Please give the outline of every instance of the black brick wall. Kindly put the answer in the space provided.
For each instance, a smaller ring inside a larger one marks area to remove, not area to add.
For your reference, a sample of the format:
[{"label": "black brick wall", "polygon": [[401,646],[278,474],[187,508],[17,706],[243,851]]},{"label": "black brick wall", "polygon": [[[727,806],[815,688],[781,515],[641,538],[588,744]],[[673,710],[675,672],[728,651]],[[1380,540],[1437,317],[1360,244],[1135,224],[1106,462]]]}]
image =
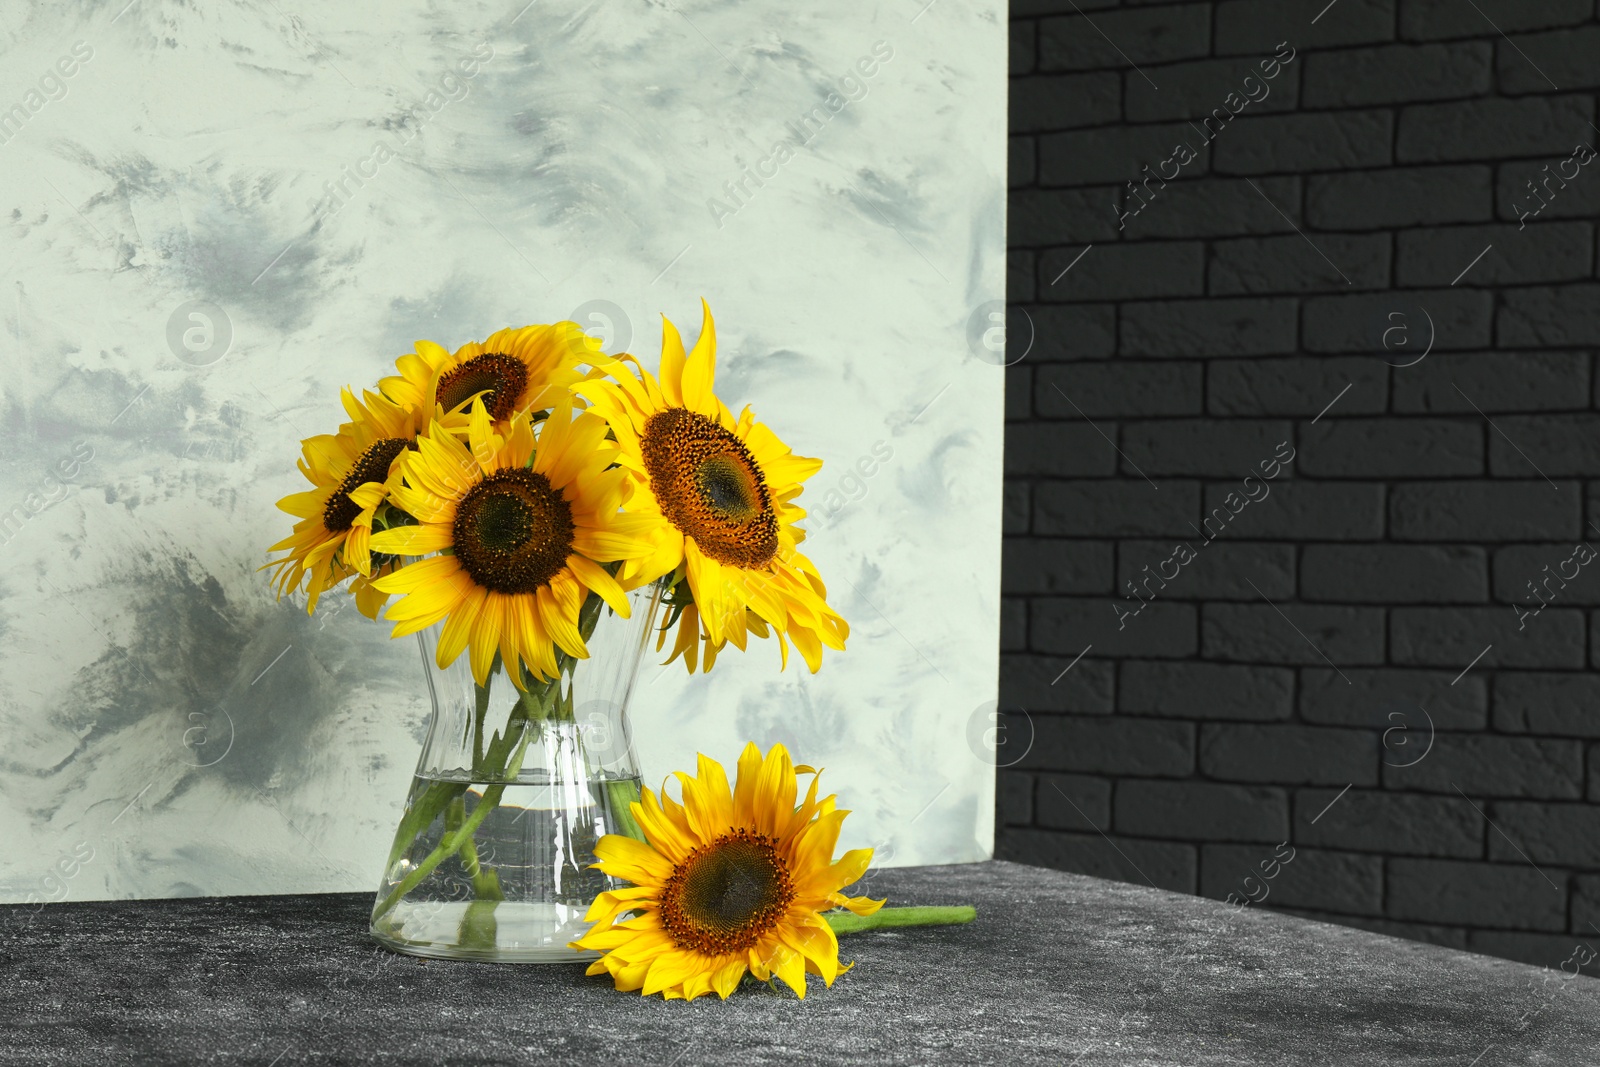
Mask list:
[{"label": "black brick wall", "polygon": [[1012,8],[1011,170],[1005,531],[997,853],[1001,856],[1238,901],[1553,966],[1581,943],[1600,950],[1600,562],[1576,546],[1600,543],[1600,282],[1595,253],[1600,167],[1574,151],[1599,143],[1600,25],[1596,0],[1236,0],[1177,3],[1105,0],[1014,0]]}]

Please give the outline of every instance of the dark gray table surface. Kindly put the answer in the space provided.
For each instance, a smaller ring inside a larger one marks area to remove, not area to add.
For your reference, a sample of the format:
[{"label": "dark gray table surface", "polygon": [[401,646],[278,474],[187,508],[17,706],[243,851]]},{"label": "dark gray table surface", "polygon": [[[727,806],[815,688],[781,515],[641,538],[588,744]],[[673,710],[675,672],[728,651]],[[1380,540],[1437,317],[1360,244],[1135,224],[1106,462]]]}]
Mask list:
[{"label": "dark gray table surface", "polygon": [[1600,1065],[1600,980],[1299,919],[1126,884],[1001,862],[875,872],[868,889],[897,903],[976,903],[980,917],[970,926],[865,933],[842,939],[842,954],[858,964],[826,991],[815,978],[806,1001],[759,986],[689,1003],[618,993],[577,965],[511,966],[418,960],[378,950],[366,937],[366,894],[81,903],[0,909],[0,958],[7,973],[0,1015],[0,1063],[438,1064],[1049,1064],[1130,1067],[1225,1065]]}]

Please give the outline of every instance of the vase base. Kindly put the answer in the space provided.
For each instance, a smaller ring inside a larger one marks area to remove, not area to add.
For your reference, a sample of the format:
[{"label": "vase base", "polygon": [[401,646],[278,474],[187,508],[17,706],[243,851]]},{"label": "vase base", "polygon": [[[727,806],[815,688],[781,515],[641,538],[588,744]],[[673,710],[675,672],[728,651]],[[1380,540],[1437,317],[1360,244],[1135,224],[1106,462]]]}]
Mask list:
[{"label": "vase base", "polygon": [[586,963],[599,958],[599,952],[573,950],[568,943],[581,937],[591,925],[582,920],[588,906],[499,901],[488,914],[482,911],[483,902],[402,902],[369,928],[372,938],[391,950],[420,957],[498,963]]}]

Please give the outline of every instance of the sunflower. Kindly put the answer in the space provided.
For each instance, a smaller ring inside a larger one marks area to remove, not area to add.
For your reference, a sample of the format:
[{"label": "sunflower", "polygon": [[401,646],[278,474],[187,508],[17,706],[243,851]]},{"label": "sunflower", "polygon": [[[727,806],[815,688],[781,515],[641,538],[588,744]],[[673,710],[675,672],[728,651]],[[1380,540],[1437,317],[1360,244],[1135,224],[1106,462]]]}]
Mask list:
[{"label": "sunflower", "polygon": [[542,423],[536,444],[530,414],[520,411],[506,424],[495,424],[481,396],[470,409],[466,443],[436,420],[400,462],[404,482],[389,493],[392,503],[418,521],[373,534],[372,548],[391,555],[431,557],[410,562],[372,583],[378,592],[403,596],[385,612],[399,638],[445,619],[436,658],[443,669],[470,646],[470,665],[478,685],[486,685],[497,651],[515,685],[524,687],[522,665],[544,680],[558,676],[557,650],[578,660],[588,655],[577,617],[590,591],[626,618],[630,609],[622,587],[603,565],[648,553],[648,519],[618,511],[632,489],[624,471],[610,468],[614,449],[605,444],[605,422],[562,401]]},{"label": "sunflower", "polygon": [[401,406],[431,409],[435,402],[443,411],[443,423],[451,429],[463,429],[468,416],[465,409],[474,396],[482,396],[492,418],[503,423],[518,412],[550,408],[568,396],[568,387],[582,378],[576,364],[589,362],[599,353],[600,343],[572,322],[501,329],[482,342],[464,344],[453,354],[431,340],[416,341],[415,350],[396,361],[399,374],[380,380],[379,389]]},{"label": "sunflower", "polygon": [[[726,999],[747,971],[763,981],[777,976],[803,999],[808,971],[830,986],[840,970],[836,936],[821,911],[840,905],[861,916],[876,913],[885,901],[843,896],[840,890],[861,878],[871,860],[872,849],[851,850],[835,861],[832,854],[847,810],[836,810],[834,795],[817,800],[817,771],[793,765],[782,744],[774,744],[764,757],[751,742],[738,758],[736,787],[731,791],[722,765],[700,754],[697,778],[679,773],[683,804],[645,790],[631,809],[647,840],[607,834],[596,844],[597,869],[635,885],[599,894],[585,917],[596,924],[572,948],[606,953],[587,968],[590,975],[610,973],[616,989],[688,999],[713,992]],[[797,772],[813,774],[805,801],[796,807]]]},{"label": "sunflower", "polygon": [[342,390],[342,402],[351,419],[334,434],[317,435],[303,441],[299,468],[314,488],[282,498],[276,506],[298,519],[290,536],[271,546],[269,552],[285,551],[289,554],[263,566],[276,569],[272,579],[280,597],[305,585],[308,593],[307,613],[314,611],[319,595],[352,575],[358,576],[356,594],[363,611],[374,610],[372,593],[364,579],[372,570],[370,540],[374,511],[384,500],[393,481],[394,462],[417,438],[418,420],[415,411],[368,391],[358,401],[349,389]]},{"label": "sunflower", "polygon": [[823,646],[843,650],[849,625],[825,603],[826,589],[813,564],[796,549],[806,534],[794,524],[806,513],[794,503],[805,481],[821,467],[821,461],[797,456],[746,407],[737,420],[714,394],[715,328],[709,308],[702,300],[703,327],[692,352],[686,355],[678,330],[664,318],[660,379],[649,374],[631,357],[590,357],[609,377],[588,377],[573,387],[611,427],[619,449],[617,460],[645,490],[633,507],[656,520],[653,552],[624,566],[619,577],[631,587],[673,572],[677,637],[673,659],[682,654],[691,673],[695,668],[695,649],[704,643],[706,669],[726,642],[744,650],[748,634],[777,634],[785,667],[790,639],[814,673],[820,666]]}]

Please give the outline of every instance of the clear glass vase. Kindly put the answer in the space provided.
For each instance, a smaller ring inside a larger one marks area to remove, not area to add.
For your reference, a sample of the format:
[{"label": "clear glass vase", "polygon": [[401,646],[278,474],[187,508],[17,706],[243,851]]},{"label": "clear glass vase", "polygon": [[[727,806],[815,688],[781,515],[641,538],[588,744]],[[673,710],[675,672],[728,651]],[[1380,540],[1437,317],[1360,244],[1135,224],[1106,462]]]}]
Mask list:
[{"label": "clear glass vase", "polygon": [[581,661],[559,654],[560,677],[515,688],[498,658],[485,686],[476,686],[466,652],[444,670],[435,663],[440,626],[418,633],[433,706],[431,723],[372,912],[371,936],[392,949],[420,956],[500,962],[580,962],[598,957],[567,947],[588,929],[583,918],[596,894],[623,884],[590,868],[597,839],[610,832],[643,839],[628,807],[640,794],[640,780],[625,709],[663,596],[660,582],[629,593],[631,614],[623,619],[591,593],[578,620],[591,656]]}]

